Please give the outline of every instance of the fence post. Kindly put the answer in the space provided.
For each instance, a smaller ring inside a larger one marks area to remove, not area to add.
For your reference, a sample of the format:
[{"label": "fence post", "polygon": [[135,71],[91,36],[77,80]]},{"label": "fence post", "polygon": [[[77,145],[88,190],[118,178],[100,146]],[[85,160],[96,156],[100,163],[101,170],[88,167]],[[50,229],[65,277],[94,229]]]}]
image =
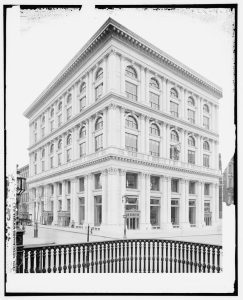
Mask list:
[{"label": "fence post", "polygon": [[23,273],[23,238],[24,230],[18,229],[17,228],[16,235],[16,246],[17,252],[16,269],[16,273]]}]

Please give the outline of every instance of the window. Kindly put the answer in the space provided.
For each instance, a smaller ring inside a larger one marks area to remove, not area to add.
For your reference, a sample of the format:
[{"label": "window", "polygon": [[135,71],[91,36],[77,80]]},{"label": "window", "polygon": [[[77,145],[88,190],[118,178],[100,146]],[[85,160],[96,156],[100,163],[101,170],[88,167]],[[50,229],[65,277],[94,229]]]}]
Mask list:
[{"label": "window", "polygon": [[196,186],[195,182],[190,181],[189,184],[189,194],[195,194],[195,184]]},{"label": "window", "polygon": [[204,104],[203,107],[203,112],[207,114],[209,113],[209,108],[207,104]]},{"label": "window", "polygon": [[137,101],[137,86],[134,84],[126,81],[125,83],[126,95],[128,99]]},{"label": "window", "polygon": [[52,108],[50,112],[50,117],[53,118],[54,116],[54,108]]},{"label": "window", "polygon": [[84,183],[84,177],[80,177],[82,178],[79,178],[79,192],[83,192],[85,190]]},{"label": "window", "polygon": [[189,106],[193,106],[194,107],[195,106],[195,102],[193,98],[191,97],[189,97],[188,100],[188,104]]},{"label": "window", "polygon": [[80,86],[80,94],[84,93],[86,90],[86,84],[84,81]]},{"label": "window", "polygon": [[51,144],[50,149],[50,153],[53,154],[54,150],[54,144]]},{"label": "window", "polygon": [[150,104],[153,109],[159,109],[159,95],[156,94],[152,92],[150,92],[149,95],[150,100]]},{"label": "window", "polygon": [[179,160],[180,156],[180,149],[178,145],[170,145],[170,159],[177,160]]},{"label": "window", "polygon": [[204,194],[205,196],[209,196],[210,194],[210,184],[206,183],[204,185]]},{"label": "window", "polygon": [[156,136],[160,136],[160,132],[158,126],[156,124],[152,123],[150,126],[150,134]]},{"label": "window", "polygon": [[42,153],[41,155],[43,160],[45,157],[45,149],[43,149],[42,152]]},{"label": "window", "polygon": [[203,165],[204,167],[208,167],[209,169],[209,155],[205,154],[203,154]]},{"label": "window", "polygon": [[179,226],[179,199],[171,199],[171,220],[172,226],[178,228]]},{"label": "window", "polygon": [[62,102],[59,102],[58,107],[58,111],[61,111],[62,109]]},{"label": "window", "polygon": [[138,142],[138,138],[137,135],[133,135],[133,134],[126,133],[125,138],[125,147],[127,151],[137,152],[138,150],[137,146]]},{"label": "window", "polygon": [[72,140],[71,135],[70,133],[67,137],[67,144],[68,146],[71,145]]},{"label": "window", "polygon": [[34,168],[34,175],[38,174],[37,173],[37,165],[35,163]]},{"label": "window", "polygon": [[160,199],[155,198],[151,198],[150,201],[150,222],[152,226],[159,226],[160,224]]},{"label": "window", "polygon": [[101,173],[96,174],[94,175],[95,183],[95,189],[102,189],[101,177]]},{"label": "window", "polygon": [[149,143],[150,155],[155,156],[159,157],[157,156],[159,156],[160,148],[160,142],[158,141],[150,140]]},{"label": "window", "polygon": [[150,190],[153,191],[159,191],[160,189],[160,177],[156,176],[151,176],[150,179]]},{"label": "window", "polygon": [[84,142],[85,143],[81,143],[80,146],[80,157],[84,156],[86,153],[86,143]]},{"label": "window", "polygon": [[71,182],[69,181],[67,181],[67,194],[70,194],[71,192]]},{"label": "window", "polygon": [[54,120],[51,120],[50,123],[50,131],[52,132],[54,129]]},{"label": "window", "polygon": [[58,126],[60,127],[62,123],[62,114],[58,115]]},{"label": "window", "polygon": [[35,122],[34,125],[34,129],[37,130],[37,122]]},{"label": "window", "polygon": [[68,94],[67,99],[67,105],[70,105],[72,100],[72,95],[70,94]]},{"label": "window", "polygon": [[172,101],[170,101],[170,111],[172,116],[177,117],[179,116],[179,105],[176,103]]},{"label": "window", "polygon": [[67,110],[67,120],[69,120],[71,118],[72,108],[73,107],[69,107]]},{"label": "window", "polygon": [[177,93],[176,89],[172,88],[170,91],[170,97],[174,98],[178,98],[178,91]]},{"label": "window", "polygon": [[86,135],[86,127],[84,126],[82,126],[79,132],[79,138],[84,138]]},{"label": "window", "polygon": [[211,150],[210,149],[209,144],[207,141],[204,141],[203,145],[203,149],[207,151]]},{"label": "window", "polygon": [[150,81],[150,85],[149,83],[150,87],[157,89],[159,89],[159,85],[158,81],[154,78],[151,78]]},{"label": "window", "polygon": [[188,139],[188,146],[195,147],[195,141],[193,137],[191,136],[189,136]]},{"label": "window", "polygon": [[67,162],[71,161],[71,149],[68,149],[67,152]]},{"label": "window", "polygon": [[58,150],[62,150],[62,140],[61,138],[58,142]]},{"label": "window", "polygon": [[193,164],[195,164],[195,151],[189,150],[188,151],[188,163]]},{"label": "window", "polygon": [[193,124],[195,124],[195,111],[188,109],[188,121]]},{"label": "window", "polygon": [[53,168],[53,157],[50,157],[50,168]]},{"label": "window", "polygon": [[82,111],[86,105],[86,96],[85,96],[81,98],[80,101],[80,111]]},{"label": "window", "polygon": [[126,121],[126,126],[127,128],[136,129],[137,131],[138,127],[137,122],[135,118],[131,116],[127,116]]},{"label": "window", "polygon": [[103,129],[103,121],[101,117],[100,117],[96,120],[95,127],[95,131],[102,129]]},{"label": "window", "polygon": [[96,74],[96,80],[99,80],[103,78],[103,69],[101,68],[99,68]]},{"label": "window", "polygon": [[45,134],[45,127],[42,127],[41,130],[41,134],[43,138]]},{"label": "window", "polygon": [[79,223],[80,225],[84,224],[85,218],[85,199],[86,198],[83,197],[79,198]]},{"label": "window", "polygon": [[103,149],[103,134],[96,136],[95,139],[95,151],[99,151],[99,150]]},{"label": "window", "polygon": [[172,130],[170,136],[171,141],[174,142],[179,142],[179,137],[176,131]]},{"label": "window", "polygon": [[102,196],[98,195],[100,196],[95,196],[94,199],[94,206],[95,204],[94,211],[94,226],[100,226],[102,222]]},{"label": "window", "polygon": [[54,195],[54,185],[51,185],[51,195]]},{"label": "window", "polygon": [[189,200],[189,222],[191,227],[195,227],[196,225],[196,200]]},{"label": "window", "polygon": [[203,116],[203,127],[207,129],[209,129],[209,118],[205,116]]},{"label": "window", "polygon": [[59,200],[58,203],[58,211],[62,211],[62,200]]},{"label": "window", "polygon": [[127,66],[125,73],[126,76],[136,79],[137,78],[137,74],[134,68],[130,66]]},{"label": "window", "polygon": [[62,162],[61,156],[63,155],[60,153],[58,155],[58,166],[60,166]]},{"label": "window", "polygon": [[95,97],[96,101],[102,96],[103,90],[103,83],[99,84],[95,89]]},{"label": "window", "polygon": [[135,189],[137,189],[137,174],[131,173],[126,173],[126,188]]},{"label": "window", "polygon": [[34,136],[34,141],[36,144],[37,140],[37,133],[35,133]]},{"label": "window", "polygon": [[58,186],[58,194],[61,195],[62,195],[62,183],[59,183]]},{"label": "window", "polygon": [[43,116],[42,119],[42,127],[45,123],[45,116]]},{"label": "window", "polygon": [[171,182],[171,192],[176,193],[180,192],[179,191],[179,180],[177,179],[172,179]]}]

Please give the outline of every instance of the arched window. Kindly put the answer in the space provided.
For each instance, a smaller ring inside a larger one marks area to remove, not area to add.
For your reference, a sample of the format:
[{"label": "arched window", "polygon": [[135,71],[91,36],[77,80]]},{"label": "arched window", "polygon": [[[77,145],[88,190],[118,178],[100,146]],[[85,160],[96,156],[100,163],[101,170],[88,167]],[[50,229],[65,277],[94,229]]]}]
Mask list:
[{"label": "arched window", "polygon": [[50,117],[51,115],[51,119],[54,115],[54,108],[52,108],[51,110]]},{"label": "arched window", "polygon": [[86,130],[85,126],[82,126],[79,132],[79,137],[82,138],[86,136]]},{"label": "arched window", "polygon": [[203,149],[207,151],[211,150],[210,149],[210,147],[208,141],[204,141],[203,145]]},{"label": "arched window", "polygon": [[61,150],[62,148],[62,139],[60,139],[58,143],[58,150]]},{"label": "arched window", "polygon": [[67,137],[67,145],[71,145],[71,140],[72,142],[71,135],[70,133]]},{"label": "arched window", "polygon": [[86,90],[86,84],[84,81],[80,86],[80,92],[81,94],[85,92]]},{"label": "arched window", "polygon": [[67,97],[67,104],[70,104],[72,99],[72,95],[69,93]]},{"label": "arched window", "polygon": [[59,102],[58,107],[58,111],[61,111],[62,107],[62,102]]},{"label": "arched window", "polygon": [[103,120],[100,116],[96,121],[95,125],[95,129],[96,131],[102,129],[103,127]]},{"label": "arched window", "polygon": [[151,135],[160,136],[160,132],[158,126],[156,124],[152,123],[150,126],[150,133]]},{"label": "arched window", "polygon": [[50,149],[50,150],[51,155],[54,151],[54,144],[51,144]]},{"label": "arched window", "polygon": [[151,78],[150,81],[150,87],[154,88],[159,89],[159,85],[158,81],[154,78]]},{"label": "arched window", "polygon": [[46,157],[45,156],[45,149],[43,149],[42,152],[42,158]]},{"label": "arched window", "polygon": [[172,130],[170,136],[171,141],[174,142],[179,142],[179,138],[178,133],[174,130]]},{"label": "arched window", "polygon": [[136,78],[135,79],[137,78],[137,74],[135,70],[132,66],[127,66],[125,73],[127,77],[128,76],[132,78]]},{"label": "arched window", "polygon": [[207,104],[204,104],[203,109],[204,114],[205,113],[209,113],[209,108]]},{"label": "arched window", "polygon": [[131,116],[128,116],[126,119],[126,127],[129,128],[136,129],[136,130],[138,129],[138,125],[137,122],[135,118]]},{"label": "arched window", "polygon": [[195,147],[195,141],[193,137],[191,136],[189,136],[188,139],[188,145],[194,147]]},{"label": "arched window", "polygon": [[193,98],[191,97],[189,97],[188,100],[188,105],[191,106],[195,106],[195,102]]},{"label": "arched window", "polygon": [[171,88],[170,92],[170,96],[173,98],[178,98],[178,93],[176,89],[172,88]]},{"label": "arched window", "polygon": [[100,78],[103,78],[103,69],[101,68],[99,68],[96,74],[96,78],[95,76],[96,80],[102,79]]}]

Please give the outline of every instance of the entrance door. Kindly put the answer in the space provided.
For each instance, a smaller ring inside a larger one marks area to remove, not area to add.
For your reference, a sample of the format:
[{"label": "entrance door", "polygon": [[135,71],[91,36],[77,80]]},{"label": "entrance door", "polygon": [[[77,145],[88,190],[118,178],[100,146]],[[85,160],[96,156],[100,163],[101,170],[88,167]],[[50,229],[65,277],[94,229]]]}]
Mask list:
[{"label": "entrance door", "polygon": [[138,199],[134,197],[127,197],[126,202],[126,208],[125,206],[126,215],[127,229],[130,230],[134,230],[139,229],[139,219],[140,213],[138,210]]}]

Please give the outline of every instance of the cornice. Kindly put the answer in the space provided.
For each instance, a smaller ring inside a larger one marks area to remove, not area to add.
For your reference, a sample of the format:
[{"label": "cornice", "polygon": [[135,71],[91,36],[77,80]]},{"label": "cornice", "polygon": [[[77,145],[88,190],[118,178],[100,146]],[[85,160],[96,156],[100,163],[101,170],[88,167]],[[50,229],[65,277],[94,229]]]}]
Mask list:
[{"label": "cornice", "polygon": [[206,90],[218,98],[222,98],[222,89],[196,72],[191,69],[169,55],[148,42],[136,34],[112,19],[110,17],[81,49],[67,65],[62,70],[47,87],[37,98],[24,112],[24,116],[30,118],[34,111],[51,97],[61,85],[69,79],[71,75],[75,74],[82,64],[83,64],[90,58],[91,54],[99,48],[100,44],[105,42],[108,38],[116,37],[124,41],[134,48],[154,59],[178,74],[190,80]]}]

